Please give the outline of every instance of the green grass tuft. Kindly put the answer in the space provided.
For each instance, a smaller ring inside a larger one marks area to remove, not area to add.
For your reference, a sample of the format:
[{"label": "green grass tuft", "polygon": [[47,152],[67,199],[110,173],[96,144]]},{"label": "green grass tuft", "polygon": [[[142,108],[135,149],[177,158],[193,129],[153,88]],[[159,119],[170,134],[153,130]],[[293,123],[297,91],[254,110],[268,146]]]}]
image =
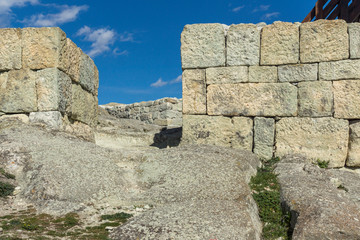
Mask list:
[{"label": "green grass tuft", "polygon": [[330,161],[322,161],[319,159],[317,159],[317,165],[321,168],[328,168],[329,162]]},{"label": "green grass tuft", "polygon": [[6,197],[12,194],[15,189],[15,185],[14,187],[13,185],[8,183],[0,182],[0,197]]}]

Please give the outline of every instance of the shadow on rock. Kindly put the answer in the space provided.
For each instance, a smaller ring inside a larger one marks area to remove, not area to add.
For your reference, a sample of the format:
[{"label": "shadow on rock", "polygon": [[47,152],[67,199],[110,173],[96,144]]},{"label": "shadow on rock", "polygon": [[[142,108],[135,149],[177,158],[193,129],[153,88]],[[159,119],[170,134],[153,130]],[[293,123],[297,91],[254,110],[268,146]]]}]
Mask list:
[{"label": "shadow on rock", "polygon": [[154,136],[154,143],[150,145],[161,149],[169,147],[175,147],[179,145],[181,140],[182,134],[182,127],[178,127],[180,128],[169,128],[171,129],[163,128],[158,134],[157,132]]}]

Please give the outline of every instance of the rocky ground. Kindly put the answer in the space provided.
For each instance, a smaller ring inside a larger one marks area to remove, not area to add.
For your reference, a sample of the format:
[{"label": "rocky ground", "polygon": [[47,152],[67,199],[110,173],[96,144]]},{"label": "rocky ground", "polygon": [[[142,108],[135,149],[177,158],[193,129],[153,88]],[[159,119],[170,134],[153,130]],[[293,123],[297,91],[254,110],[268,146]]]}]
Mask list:
[{"label": "rocky ground", "polygon": [[[0,239],[178,239],[261,239],[262,224],[258,215],[258,209],[252,197],[248,183],[261,163],[255,155],[249,152],[226,148],[209,146],[179,145],[180,129],[167,129],[133,120],[124,119],[120,120],[102,112],[99,119],[98,129],[95,133],[96,144],[63,132],[51,130],[43,126],[26,124],[16,118],[0,118],[0,168],[5,170],[0,175],[0,181],[11,183],[16,187],[13,195],[0,199]],[[360,239],[360,175],[358,170],[344,169],[323,169],[301,157],[292,156],[281,160],[276,169],[281,187],[283,206],[292,212],[293,239]],[[14,174],[15,179],[6,173]]]}]

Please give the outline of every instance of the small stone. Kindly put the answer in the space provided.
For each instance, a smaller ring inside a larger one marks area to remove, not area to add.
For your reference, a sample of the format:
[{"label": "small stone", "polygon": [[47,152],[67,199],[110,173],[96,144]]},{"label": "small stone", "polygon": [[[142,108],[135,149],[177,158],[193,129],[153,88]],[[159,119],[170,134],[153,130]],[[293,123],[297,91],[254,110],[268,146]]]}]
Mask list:
[{"label": "small stone", "polygon": [[273,156],[274,143],[275,131],[275,120],[271,118],[267,118],[257,117],[254,120],[254,153],[258,155],[258,157],[262,158],[266,160],[271,159]]},{"label": "small stone", "polygon": [[30,113],[29,120],[30,118],[30,122],[36,123],[40,123],[45,125],[53,129],[57,129],[57,130],[61,129],[62,125],[62,116],[60,112],[56,111],[50,111],[48,112],[34,112]]},{"label": "small stone", "polygon": [[273,83],[277,82],[278,76],[278,72],[277,67],[269,66],[250,66],[249,69],[249,82],[255,82],[262,83],[266,82],[270,83],[271,82]]},{"label": "small stone", "polygon": [[248,67],[246,66],[239,66],[235,67],[227,67],[207,68],[206,71],[206,84],[220,84],[231,83],[248,82],[249,79],[248,74]]},{"label": "small stone", "polygon": [[280,66],[278,67],[279,81],[282,82],[293,82],[310,81],[314,81],[318,79],[318,64],[297,64],[295,65],[288,65]]},{"label": "small stone", "polygon": [[359,79],[360,77],[360,70],[359,72],[360,64],[360,60],[341,60],[343,61],[327,62],[321,62],[319,65],[319,76],[320,80],[336,80],[355,79]]}]

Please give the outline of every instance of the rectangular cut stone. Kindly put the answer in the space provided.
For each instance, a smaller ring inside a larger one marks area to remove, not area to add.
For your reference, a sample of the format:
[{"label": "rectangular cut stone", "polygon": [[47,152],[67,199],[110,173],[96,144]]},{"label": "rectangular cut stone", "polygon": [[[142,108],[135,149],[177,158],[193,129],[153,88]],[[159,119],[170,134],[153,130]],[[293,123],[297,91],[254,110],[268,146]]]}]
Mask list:
[{"label": "rectangular cut stone", "polygon": [[82,54],[82,52],[80,48],[78,48],[74,42],[67,38],[64,46],[62,49],[60,56],[60,64],[59,69],[60,69],[66,73],[72,80],[73,81],[79,83],[80,81],[80,61]]},{"label": "rectangular cut stone", "polygon": [[182,78],[183,84],[183,114],[206,114],[206,91],[205,74],[205,70],[184,70]]},{"label": "rectangular cut stone", "polygon": [[183,132],[182,141],[186,143],[197,144],[205,144],[229,147],[243,149],[251,151],[253,142],[253,122],[251,118],[241,117],[236,117],[232,118],[219,116],[191,115],[183,115]]},{"label": "rectangular cut stone", "polygon": [[66,41],[66,34],[59,28],[23,28],[22,31],[22,64],[24,68],[36,69],[36,70],[40,69],[58,67],[59,65],[60,53]]},{"label": "rectangular cut stone", "polygon": [[181,51],[182,67],[183,69],[194,68],[201,68],[221,66],[225,66],[225,30],[223,25],[219,24],[195,24],[191,25],[187,25],[185,26],[181,35]]},{"label": "rectangular cut stone", "polygon": [[19,69],[21,68],[21,33],[19,29],[14,29],[6,28],[4,29],[0,29],[0,37],[1,35],[0,42],[0,71],[6,70]]},{"label": "rectangular cut stone", "polygon": [[256,25],[252,24],[239,24],[237,25],[231,25],[228,30],[226,39],[227,43],[226,54],[228,66],[245,65],[259,65],[260,45],[260,29]]},{"label": "rectangular cut stone", "polygon": [[336,80],[351,79],[355,79],[360,78],[360,60],[341,60],[343,61],[329,62],[321,62],[319,65],[319,76],[320,80]]},{"label": "rectangular cut stone", "polygon": [[90,93],[83,89],[80,85],[76,84],[72,84],[72,89],[71,118],[73,119],[82,122],[91,126],[95,126],[97,122],[97,111],[98,101],[96,97],[95,97]]},{"label": "rectangular cut stone", "polygon": [[299,114],[300,117],[319,117],[332,116],[333,108],[333,91],[332,82],[328,81],[315,81],[313,82],[301,82],[298,84]]},{"label": "rectangular cut stone", "polygon": [[227,67],[207,68],[206,71],[206,84],[218,84],[231,83],[248,82],[248,67],[246,66],[239,66],[235,67]]},{"label": "rectangular cut stone", "polygon": [[282,82],[293,82],[310,81],[314,81],[318,79],[318,64],[297,64],[295,65],[289,65],[279,66],[278,69],[279,81]]},{"label": "rectangular cut stone", "polygon": [[71,95],[72,88],[71,81],[70,77],[63,72],[55,68],[47,68],[49,69],[44,69],[37,72],[37,78],[36,82],[37,88],[38,110],[41,111],[60,111],[61,113],[65,113],[70,111],[70,107],[72,94]]},{"label": "rectangular cut stone", "polygon": [[350,47],[350,58],[360,58],[360,23],[356,22],[358,23],[352,23],[348,24],[349,39]]},{"label": "rectangular cut stone", "polygon": [[329,161],[329,167],[342,167],[345,165],[345,161],[347,157],[349,134],[349,124],[347,120],[331,118],[325,117],[327,118],[281,118],[276,124],[276,156],[282,157],[288,154],[301,154],[315,161],[318,159],[322,161]]},{"label": "rectangular cut stone", "polygon": [[0,74],[0,112],[9,113],[28,113],[32,112],[37,111],[36,83],[36,73],[28,69],[24,69],[20,70],[13,70],[6,72]]},{"label": "rectangular cut stone", "polygon": [[350,132],[349,149],[348,158],[346,162],[346,166],[351,167],[360,167],[360,121],[353,121],[355,122],[350,122]]},{"label": "rectangular cut stone", "polygon": [[254,120],[254,153],[258,155],[259,158],[265,159],[267,160],[272,158],[273,156],[274,143],[275,131],[275,120],[272,118],[268,118],[256,117]]},{"label": "rectangular cut stone", "polygon": [[347,23],[343,20],[321,20],[323,19],[312,22],[304,23],[300,26],[300,59],[302,63],[318,62],[327,61],[331,61],[345,59],[349,58],[349,39]]},{"label": "rectangular cut stone", "polygon": [[271,66],[250,66],[249,69],[249,82],[260,82],[258,83],[265,82],[273,82],[271,83],[277,82],[278,76],[278,72],[277,67]]},{"label": "rectangular cut stone", "polygon": [[44,124],[48,127],[59,130],[61,129],[63,121],[62,120],[62,115],[60,112],[56,111],[50,111],[48,112],[34,112],[30,113],[29,118],[30,122],[32,122]]},{"label": "rectangular cut stone", "polygon": [[339,118],[351,119],[355,119],[360,118],[360,93],[359,95],[360,89],[360,80],[346,80],[342,81],[333,81],[334,101],[334,117]]},{"label": "rectangular cut stone", "polygon": [[299,28],[298,24],[295,24],[283,22],[276,22],[271,25],[267,25],[262,29],[261,44],[261,54],[260,65],[280,65],[285,64],[298,63],[299,59]]},{"label": "rectangular cut stone", "polygon": [[289,83],[245,83],[241,84],[235,84],[209,85],[207,91],[207,107],[209,115],[244,116],[295,116],[297,113],[297,87],[296,87]]},{"label": "rectangular cut stone", "polygon": [[80,85],[84,87],[83,88],[95,95],[96,94],[95,87],[96,89],[95,76],[95,65],[92,59],[87,55],[83,53],[82,52],[80,63]]}]

